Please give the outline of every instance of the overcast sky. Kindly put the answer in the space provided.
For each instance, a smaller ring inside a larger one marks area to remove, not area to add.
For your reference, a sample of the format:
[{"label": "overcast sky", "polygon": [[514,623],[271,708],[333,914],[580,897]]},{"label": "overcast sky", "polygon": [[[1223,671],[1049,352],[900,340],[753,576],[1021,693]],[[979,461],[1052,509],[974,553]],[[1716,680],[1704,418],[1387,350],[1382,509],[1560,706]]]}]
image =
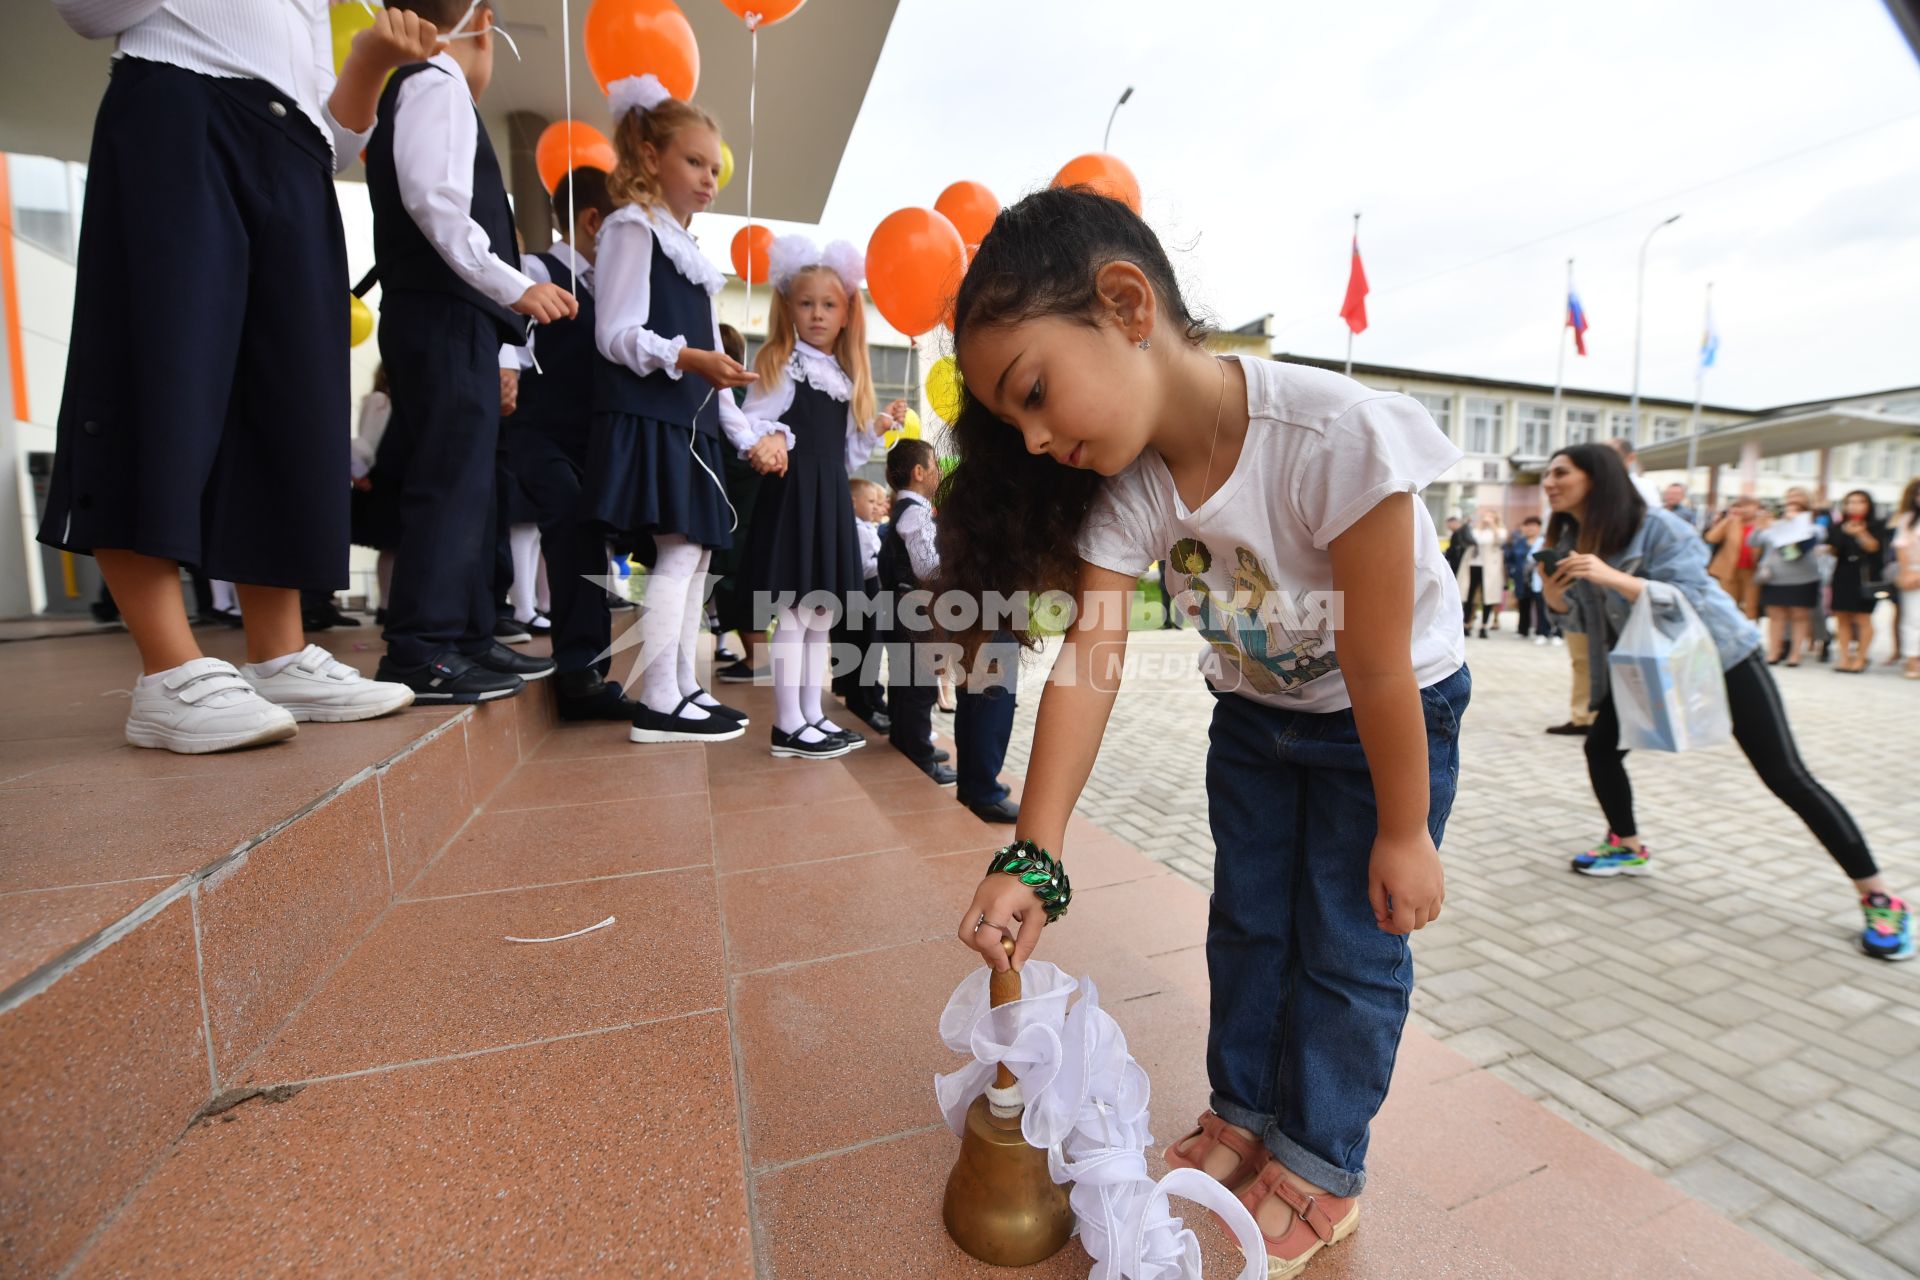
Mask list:
[{"label": "overcast sky", "polygon": [[[1722,357],[1706,383],[1709,402],[1750,407],[1920,383],[1920,70],[1879,0],[1620,0],[1582,5],[1525,0],[1388,0],[1375,4],[1112,0],[902,0],[823,218],[823,233],[860,241],[893,208],[931,204],[948,181],[976,178],[1006,201],[1045,183],[1067,158],[1098,147],[1114,98],[1130,83],[1136,92],[1115,123],[1112,147],[1140,176],[1149,220],[1168,244],[1196,303],[1226,326],[1274,312],[1279,350],[1340,357],[1351,213],[1361,211],[1371,326],[1355,343],[1356,360],[1551,383],[1568,256],[1590,321],[1588,358],[1568,357],[1567,385],[1626,391],[1631,381],[1636,252],[1649,227],[1674,211],[1684,217],[1653,239],[1647,274],[1642,393],[1690,399],[1705,285],[1712,280]],[[702,239],[723,249],[732,227],[718,218]],[[791,21],[827,21],[831,0],[821,0]]]}]

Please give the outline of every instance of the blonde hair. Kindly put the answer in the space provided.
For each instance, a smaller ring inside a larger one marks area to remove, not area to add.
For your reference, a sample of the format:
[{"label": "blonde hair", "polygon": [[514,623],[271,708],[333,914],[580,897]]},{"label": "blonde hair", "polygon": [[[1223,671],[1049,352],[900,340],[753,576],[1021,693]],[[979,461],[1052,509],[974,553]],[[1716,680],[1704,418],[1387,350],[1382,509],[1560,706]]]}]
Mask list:
[{"label": "blonde hair", "polygon": [[714,117],[704,109],[689,102],[670,97],[648,112],[628,111],[616,124],[614,139],[617,160],[614,171],[607,179],[607,190],[616,207],[635,203],[643,209],[664,206],[657,176],[648,172],[644,163],[643,145],[652,145],[657,159],[663,158],[674,137],[689,127],[704,126],[719,136],[719,127]]},{"label": "blonde hair", "polygon": [[853,384],[849,406],[856,422],[864,429],[871,425],[877,410],[866,337],[863,299],[856,289],[849,297],[846,286],[837,273],[822,264],[799,271],[786,284],[786,290],[776,291],[770,313],[770,334],[755,359],[755,369],[763,387],[786,375],[786,366],[797,344],[796,326],[792,320],[786,293],[801,279],[820,272],[835,283],[847,299],[848,317],[832,353]]}]

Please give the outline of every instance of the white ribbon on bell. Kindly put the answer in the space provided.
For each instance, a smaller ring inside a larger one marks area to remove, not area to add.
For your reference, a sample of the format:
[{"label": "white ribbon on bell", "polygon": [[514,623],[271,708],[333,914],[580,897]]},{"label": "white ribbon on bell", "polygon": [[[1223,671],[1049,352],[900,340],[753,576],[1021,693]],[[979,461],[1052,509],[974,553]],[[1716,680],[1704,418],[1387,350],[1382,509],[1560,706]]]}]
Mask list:
[{"label": "white ribbon on bell", "polygon": [[625,77],[611,82],[607,87],[609,106],[616,124],[630,112],[637,111],[643,115],[653,110],[673,96],[653,72],[641,75]]},{"label": "white ribbon on bell", "polygon": [[1194,1169],[1175,1169],[1157,1183],[1147,1173],[1150,1086],[1144,1071],[1130,1055],[1121,1027],[1100,1006],[1092,978],[1072,979],[1051,963],[1029,960],[1021,969],[1022,999],[991,1009],[988,970],[981,968],[958,985],[940,1019],[941,1037],[950,1049],[973,1056],[970,1064],[935,1078],[936,1096],[947,1123],[957,1136],[964,1133],[966,1112],[1004,1063],[1019,1081],[1025,1105],[1021,1134],[1031,1146],[1048,1151],[1050,1173],[1056,1183],[1073,1182],[1069,1195],[1084,1248],[1095,1261],[1088,1280],[1201,1280],[1202,1268],[1198,1239],[1170,1210],[1170,1196],[1192,1200],[1220,1215],[1239,1244],[1247,1261],[1237,1280],[1263,1280],[1267,1270],[1264,1244],[1252,1215],[1220,1182]]}]

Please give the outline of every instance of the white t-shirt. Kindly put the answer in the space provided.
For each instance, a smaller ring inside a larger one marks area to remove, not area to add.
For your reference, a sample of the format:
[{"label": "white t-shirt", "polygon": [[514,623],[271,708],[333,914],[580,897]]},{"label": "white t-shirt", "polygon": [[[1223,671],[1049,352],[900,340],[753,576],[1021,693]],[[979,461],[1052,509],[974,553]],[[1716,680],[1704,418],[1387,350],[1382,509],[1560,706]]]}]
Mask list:
[{"label": "white t-shirt", "polygon": [[[1320,714],[1351,706],[1336,654],[1340,609],[1333,587],[1329,544],[1388,496],[1421,491],[1462,456],[1417,402],[1405,395],[1376,392],[1339,374],[1275,361],[1243,358],[1250,418],[1247,439],[1232,475],[1196,512],[1184,507],[1165,462],[1151,448],[1101,487],[1079,539],[1078,554],[1093,565],[1132,576],[1164,559],[1169,593],[1209,643],[1200,668],[1215,688],[1275,707]],[[1450,675],[1465,663],[1460,597],[1425,504],[1413,503],[1414,607],[1410,651],[1416,680],[1424,688]]]}]

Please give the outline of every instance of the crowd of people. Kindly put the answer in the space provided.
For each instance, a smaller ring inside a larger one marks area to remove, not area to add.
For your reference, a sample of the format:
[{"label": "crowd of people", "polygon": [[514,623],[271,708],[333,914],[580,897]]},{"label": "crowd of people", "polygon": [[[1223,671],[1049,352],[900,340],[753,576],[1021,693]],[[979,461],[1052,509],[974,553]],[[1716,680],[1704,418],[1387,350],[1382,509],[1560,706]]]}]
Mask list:
[{"label": "crowd of people", "polygon": [[[144,662],[125,730],[130,744],[199,754],[291,738],[298,722],[362,720],[415,704],[490,702],[551,676],[562,718],[628,721],[634,744],[729,741],[751,723],[702,685],[696,660],[711,593],[743,650],[721,665],[729,680],[751,679],[765,637],[775,706],[768,747],[776,758],[831,760],[868,744],[824,705],[833,629],[853,598],[910,593],[938,569],[930,502],[941,474],[930,445],[901,439],[886,461],[902,513],[886,521],[890,494],[854,474],[905,421],[906,403],[875,404],[857,249],[786,235],[771,246],[771,333],[749,369],[742,337],[717,321],[714,300],[724,281],[688,229],[717,193],[722,153],[717,121],[646,74],[608,85],[616,165],[567,172],[553,190],[551,247],[522,254],[500,165],[477,107],[493,76],[492,6],[455,0],[393,0],[359,36],[324,96],[310,53],[329,47],[326,4],[304,4],[305,28],[257,23],[229,0],[61,0],[60,10],[83,35],[116,37],[116,60],[98,121],[81,236],[73,340],[43,542],[93,555]],[[1018,811],[998,777],[1012,723],[1011,682],[943,696],[942,671],[912,682],[917,637],[860,626],[840,633],[861,660],[837,677],[848,707],[987,820],[1011,823]],[[365,161],[381,300],[380,369],[348,439],[344,249],[331,175],[358,153]],[[302,633],[358,623],[336,607],[351,542],[374,549],[385,653],[371,679]],[[248,661],[239,668],[198,651],[178,587],[182,565],[210,580],[206,614],[245,628]],[[607,590],[630,561],[646,566],[643,603],[619,649],[636,655],[617,675],[611,617],[628,593]],[[930,714],[943,705],[955,715],[957,767],[934,744]],[[166,344],[186,334],[207,345],[191,360]],[[511,647],[548,634],[551,658]],[[896,661],[865,660],[888,641],[903,646]]]},{"label": "crowd of people", "polygon": [[[1908,483],[1892,510],[1883,512],[1867,490],[1851,490],[1827,509],[1818,509],[1804,487],[1790,487],[1776,505],[1747,494],[1733,498],[1708,519],[1694,509],[1685,485],[1675,483],[1658,490],[1632,469],[1633,449],[1624,439],[1610,442],[1649,509],[1665,510],[1697,533],[1709,549],[1708,572],[1747,617],[1768,622],[1767,662],[1797,668],[1810,654],[1842,674],[1868,671],[1877,615],[1887,605],[1890,648],[1881,664],[1902,669],[1905,678],[1920,680],[1920,477]],[[1547,545],[1540,517],[1528,515],[1511,532],[1502,526],[1499,512],[1482,508],[1471,522],[1449,517],[1447,551],[1464,603],[1463,628],[1484,638],[1501,629],[1500,609],[1511,598],[1519,636],[1540,645],[1567,641],[1547,609],[1536,554]],[[1577,713],[1570,727],[1581,729],[1588,722]]]}]

